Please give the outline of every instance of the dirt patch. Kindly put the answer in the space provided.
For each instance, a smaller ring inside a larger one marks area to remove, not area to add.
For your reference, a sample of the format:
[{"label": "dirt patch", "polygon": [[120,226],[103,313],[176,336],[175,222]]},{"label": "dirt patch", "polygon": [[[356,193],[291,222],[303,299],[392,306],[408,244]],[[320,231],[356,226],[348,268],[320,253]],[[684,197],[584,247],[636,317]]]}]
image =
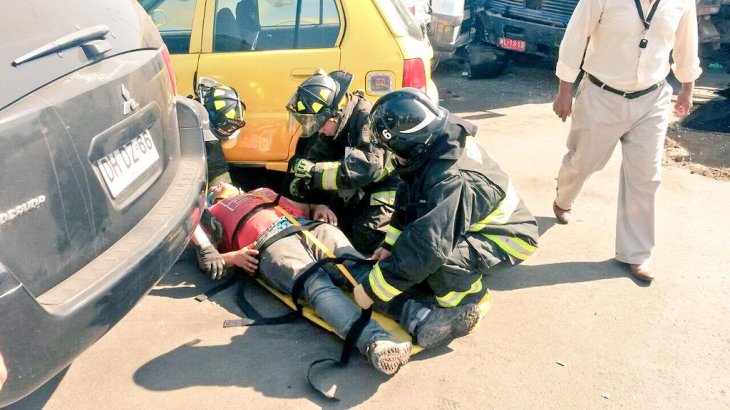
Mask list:
[{"label": "dirt patch", "polygon": [[668,131],[668,136],[665,148],[665,163],[677,165],[688,168],[690,172],[721,180],[730,180],[730,100],[715,100],[701,105],[688,117],[683,121],[671,125]]}]

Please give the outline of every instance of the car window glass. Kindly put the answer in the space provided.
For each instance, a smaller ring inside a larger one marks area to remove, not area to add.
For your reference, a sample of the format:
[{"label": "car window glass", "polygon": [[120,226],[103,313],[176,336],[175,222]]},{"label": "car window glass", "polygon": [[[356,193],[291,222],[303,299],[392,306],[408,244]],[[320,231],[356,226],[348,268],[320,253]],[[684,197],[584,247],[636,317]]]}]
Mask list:
[{"label": "car window glass", "polygon": [[[214,52],[253,51],[289,49],[325,48],[335,46],[340,30],[340,19],[335,0],[217,0],[214,30]],[[301,3],[300,19],[297,26],[297,3]]]},{"label": "car window glass", "polygon": [[196,0],[140,0],[140,3],[150,16],[157,27],[168,49],[171,54],[185,54],[189,51],[193,17],[195,9]]}]

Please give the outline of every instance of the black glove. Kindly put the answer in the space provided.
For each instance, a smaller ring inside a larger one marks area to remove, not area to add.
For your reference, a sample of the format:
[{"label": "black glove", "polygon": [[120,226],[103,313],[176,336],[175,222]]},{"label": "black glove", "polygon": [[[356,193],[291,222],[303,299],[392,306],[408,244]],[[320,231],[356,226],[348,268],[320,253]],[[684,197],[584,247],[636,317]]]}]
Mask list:
[{"label": "black glove", "polygon": [[311,179],[304,179],[296,177],[292,179],[289,188],[289,192],[293,199],[301,200],[305,200],[311,188]]},{"label": "black glove", "polygon": [[204,273],[210,276],[211,279],[216,280],[223,279],[225,272],[225,262],[223,258],[213,245],[207,245],[197,249],[197,258],[199,269]]}]

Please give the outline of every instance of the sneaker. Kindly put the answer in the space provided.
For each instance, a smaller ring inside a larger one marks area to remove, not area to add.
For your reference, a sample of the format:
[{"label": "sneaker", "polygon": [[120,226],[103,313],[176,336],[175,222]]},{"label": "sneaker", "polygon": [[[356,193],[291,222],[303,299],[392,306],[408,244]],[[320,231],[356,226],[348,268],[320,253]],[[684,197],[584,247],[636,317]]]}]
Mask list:
[{"label": "sneaker", "polygon": [[394,375],[404,365],[410,360],[411,342],[403,342],[399,343],[389,340],[378,340],[368,344],[366,356],[369,362],[380,372],[387,375]]},{"label": "sneaker", "polygon": [[426,318],[416,327],[415,334],[416,343],[425,349],[448,345],[453,339],[465,336],[475,329],[480,320],[480,310],[478,305],[474,304],[467,304],[451,308],[433,308]]}]

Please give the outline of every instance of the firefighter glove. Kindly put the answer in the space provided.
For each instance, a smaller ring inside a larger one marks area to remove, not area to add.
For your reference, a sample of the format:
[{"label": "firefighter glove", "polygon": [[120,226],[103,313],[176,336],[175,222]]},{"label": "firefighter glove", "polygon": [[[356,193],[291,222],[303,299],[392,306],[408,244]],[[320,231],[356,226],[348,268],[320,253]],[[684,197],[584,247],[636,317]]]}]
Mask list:
[{"label": "firefighter glove", "polygon": [[312,172],[315,166],[315,163],[306,159],[300,158],[295,160],[293,164],[293,168],[294,174],[296,178],[305,179],[310,179],[313,177]]},{"label": "firefighter glove", "polygon": [[295,177],[292,180],[289,187],[289,191],[292,198],[299,200],[304,200],[309,192],[311,188],[311,179],[307,179]]},{"label": "firefighter glove", "polygon": [[204,273],[210,276],[211,279],[218,280],[223,278],[225,270],[225,261],[221,255],[214,246],[209,244],[198,248],[197,254],[197,258],[199,269]]},{"label": "firefighter glove", "polygon": [[353,295],[357,304],[363,309],[367,309],[371,307],[374,302],[370,297],[365,291],[362,284],[358,284],[353,291]]}]

